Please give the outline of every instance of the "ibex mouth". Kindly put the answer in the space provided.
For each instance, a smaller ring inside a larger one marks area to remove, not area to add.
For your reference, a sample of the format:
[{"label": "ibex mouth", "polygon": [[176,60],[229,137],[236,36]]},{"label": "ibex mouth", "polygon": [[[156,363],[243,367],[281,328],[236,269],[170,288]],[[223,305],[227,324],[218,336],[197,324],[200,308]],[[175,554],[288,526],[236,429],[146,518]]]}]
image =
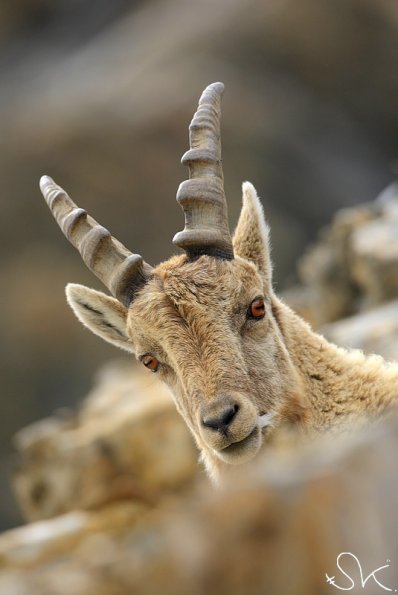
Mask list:
[{"label": "ibex mouth", "polygon": [[240,463],[249,460],[255,456],[260,448],[262,442],[260,426],[256,425],[252,431],[242,440],[234,442],[217,452],[218,456],[227,463],[234,464]]},{"label": "ibex mouth", "polygon": [[258,427],[256,426],[248,436],[242,440],[238,441],[239,442],[234,442],[228,446],[222,449],[223,453],[227,452],[229,453],[233,453],[236,449],[236,451],[246,447],[253,439],[255,437],[257,437],[258,433]]},{"label": "ibex mouth", "polygon": [[257,416],[257,423],[250,433],[243,439],[232,443],[216,452],[221,459],[230,464],[235,464],[247,461],[251,459],[256,455],[260,448],[263,440],[263,431],[271,426],[275,414],[269,413]]}]

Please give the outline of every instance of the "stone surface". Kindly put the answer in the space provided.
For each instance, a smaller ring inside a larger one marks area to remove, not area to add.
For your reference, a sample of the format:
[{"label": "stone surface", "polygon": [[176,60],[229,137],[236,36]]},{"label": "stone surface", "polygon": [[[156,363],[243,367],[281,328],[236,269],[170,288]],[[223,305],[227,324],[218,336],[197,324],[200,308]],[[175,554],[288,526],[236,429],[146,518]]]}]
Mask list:
[{"label": "stone surface", "polygon": [[36,423],[20,431],[14,439],[18,455],[18,470],[13,477],[14,489],[20,507],[26,520],[49,518],[76,509],[96,509],[116,500],[152,502],[190,485],[198,472],[198,453],[184,422],[177,413],[169,391],[146,371],[137,366],[113,363],[102,371],[95,387],[76,414],[60,415]]},{"label": "stone surface", "polygon": [[369,309],[398,297],[398,185],[394,183],[385,190],[374,202],[355,208],[341,210],[334,217],[330,225],[321,232],[319,239],[299,260],[298,271],[301,284],[285,292],[285,297],[295,310],[317,327]]},{"label": "stone surface", "polygon": [[341,346],[356,349],[360,349],[369,354],[374,353],[381,354],[387,361],[398,360],[398,299],[383,305],[372,309],[368,311],[322,327],[321,332],[331,341]]},{"label": "stone surface", "polygon": [[[276,446],[259,457],[253,464],[236,469],[221,490],[209,490],[205,485],[171,505],[150,507],[128,503],[115,503],[98,511],[72,512],[53,520],[42,521],[3,534],[0,538],[0,590],[8,595],[65,595],[72,592],[77,595],[124,595],[128,594],[203,595],[257,595],[262,592],[280,595],[325,595],[331,592],[326,580],[326,572],[343,587],[351,584],[336,568],[336,558],[342,552],[354,552],[367,574],[383,565],[390,566],[376,577],[389,589],[398,586],[398,561],[396,500],[398,496],[395,453],[398,447],[398,431],[396,426],[382,426],[360,433],[318,440],[316,444]],[[353,593],[362,593],[358,568],[349,557],[344,566],[356,583]],[[370,579],[367,587],[376,589],[377,585]]]}]

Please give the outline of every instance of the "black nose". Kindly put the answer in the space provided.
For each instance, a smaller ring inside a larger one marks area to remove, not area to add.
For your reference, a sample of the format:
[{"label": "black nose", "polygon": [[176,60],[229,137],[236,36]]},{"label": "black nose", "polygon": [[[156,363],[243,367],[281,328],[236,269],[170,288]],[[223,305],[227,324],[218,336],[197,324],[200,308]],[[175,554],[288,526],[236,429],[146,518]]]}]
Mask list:
[{"label": "black nose", "polygon": [[202,421],[203,426],[219,431],[225,432],[235,417],[239,409],[237,403],[232,405],[224,406],[222,409],[212,413],[203,416]]}]

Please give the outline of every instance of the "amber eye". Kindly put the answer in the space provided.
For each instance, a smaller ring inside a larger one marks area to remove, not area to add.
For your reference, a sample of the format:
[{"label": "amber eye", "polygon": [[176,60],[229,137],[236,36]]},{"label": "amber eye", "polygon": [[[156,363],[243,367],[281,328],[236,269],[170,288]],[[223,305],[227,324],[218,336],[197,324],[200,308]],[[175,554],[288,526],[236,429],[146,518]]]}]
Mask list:
[{"label": "amber eye", "polygon": [[251,318],[258,319],[262,319],[265,315],[265,305],[264,300],[262,297],[258,297],[254,299],[250,305],[249,310],[249,317]]},{"label": "amber eye", "polygon": [[150,370],[153,372],[157,372],[159,366],[159,362],[156,358],[149,354],[146,354],[140,358],[142,363]]}]

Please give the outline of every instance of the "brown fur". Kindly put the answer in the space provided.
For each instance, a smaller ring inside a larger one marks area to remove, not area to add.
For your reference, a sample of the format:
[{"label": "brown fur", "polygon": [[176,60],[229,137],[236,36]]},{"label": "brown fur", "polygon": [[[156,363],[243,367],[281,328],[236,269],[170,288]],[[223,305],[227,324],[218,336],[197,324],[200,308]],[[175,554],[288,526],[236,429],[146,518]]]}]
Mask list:
[{"label": "brown fur", "polygon": [[[156,357],[160,363],[158,375],[172,390],[178,410],[186,421],[202,453],[202,457],[210,474],[216,477],[225,463],[241,463],[254,457],[259,449],[286,424],[300,427],[307,435],[331,429],[347,427],[364,415],[378,416],[398,399],[398,365],[385,363],[379,356],[366,357],[360,352],[348,352],[333,345],[311,330],[309,326],[276,297],[272,289],[272,272],[269,253],[268,228],[264,220],[261,205],[252,186],[245,182],[243,208],[234,237],[235,260],[229,261],[203,256],[191,263],[186,256],[177,256],[157,266],[151,279],[141,290],[128,310],[113,298],[80,286],[72,285],[67,288],[68,301],[81,321],[102,338],[135,353],[138,358],[146,354]],[[203,426],[204,415],[217,415],[231,398],[239,410],[226,434]],[[264,296],[267,316],[260,320],[248,319],[247,314],[251,301],[259,295]],[[272,422],[261,430],[258,420],[263,414],[273,414]]]}]

